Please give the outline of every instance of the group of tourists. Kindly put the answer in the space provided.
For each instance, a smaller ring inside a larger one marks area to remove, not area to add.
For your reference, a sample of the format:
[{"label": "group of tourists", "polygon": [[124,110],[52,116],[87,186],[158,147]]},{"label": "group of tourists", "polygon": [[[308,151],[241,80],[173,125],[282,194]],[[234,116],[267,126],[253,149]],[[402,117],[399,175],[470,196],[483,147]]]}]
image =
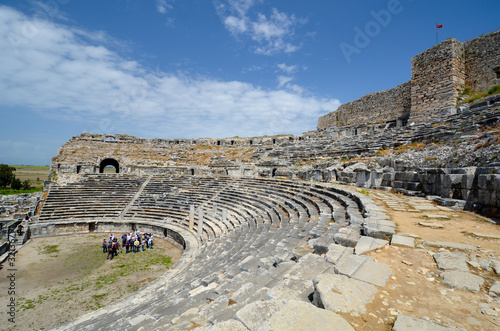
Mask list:
[{"label": "group of tourists", "polygon": [[103,239],[102,247],[103,249],[103,253],[108,253],[107,258],[111,260],[118,255],[118,252],[123,252],[123,247],[125,247],[125,253],[133,252],[136,253],[142,249],[143,253],[145,249],[152,249],[154,244],[154,236],[150,233],[145,233],[143,236],[138,229],[137,231],[123,234],[121,237],[121,241],[116,237],[112,234],[110,234],[109,240]]}]

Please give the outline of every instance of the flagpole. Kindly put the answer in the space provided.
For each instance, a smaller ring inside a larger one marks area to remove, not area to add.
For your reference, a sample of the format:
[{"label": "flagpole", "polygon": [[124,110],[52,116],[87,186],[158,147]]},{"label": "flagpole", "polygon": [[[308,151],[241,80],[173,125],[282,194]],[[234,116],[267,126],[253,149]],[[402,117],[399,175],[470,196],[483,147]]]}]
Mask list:
[{"label": "flagpole", "polygon": [[436,25],[436,46],[438,43],[438,31],[437,22]]}]

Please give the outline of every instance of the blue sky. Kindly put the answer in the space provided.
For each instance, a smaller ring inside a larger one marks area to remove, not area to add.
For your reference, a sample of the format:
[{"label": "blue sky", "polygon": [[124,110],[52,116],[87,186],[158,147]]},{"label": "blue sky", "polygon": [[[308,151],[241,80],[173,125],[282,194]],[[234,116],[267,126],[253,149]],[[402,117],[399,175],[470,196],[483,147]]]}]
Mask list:
[{"label": "blue sky", "polygon": [[189,138],[269,135],[285,133],[299,134],[316,128],[318,117],[366,94],[390,88],[410,80],[410,58],[435,44],[435,23],[444,25],[439,31],[439,41],[451,37],[463,41],[500,29],[500,1],[462,1],[398,0],[380,1],[286,0],[276,1],[254,0],[158,0],[154,1],[68,0],[32,1],[1,0],[0,8],[0,163],[43,165],[48,164],[59,148],[72,137],[86,131],[94,133],[122,133],[149,138]]}]

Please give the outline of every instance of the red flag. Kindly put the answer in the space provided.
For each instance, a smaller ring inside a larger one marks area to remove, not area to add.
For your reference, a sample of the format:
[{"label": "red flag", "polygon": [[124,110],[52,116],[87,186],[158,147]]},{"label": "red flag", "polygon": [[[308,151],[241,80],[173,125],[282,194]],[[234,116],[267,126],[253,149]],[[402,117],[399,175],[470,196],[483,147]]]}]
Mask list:
[{"label": "red flag", "polygon": [[436,24],[436,28],[441,28],[444,26],[442,24],[438,24],[440,25]]}]

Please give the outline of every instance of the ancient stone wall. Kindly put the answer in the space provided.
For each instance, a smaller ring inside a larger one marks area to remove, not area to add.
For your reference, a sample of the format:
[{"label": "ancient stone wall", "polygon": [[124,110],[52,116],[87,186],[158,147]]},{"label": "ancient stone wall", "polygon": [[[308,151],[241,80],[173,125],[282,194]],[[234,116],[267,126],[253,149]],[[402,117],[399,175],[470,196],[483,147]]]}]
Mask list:
[{"label": "ancient stone wall", "polygon": [[51,170],[51,179],[72,181],[70,177],[74,175],[100,173],[105,165],[111,165],[120,173],[151,174],[160,172],[176,175],[194,175],[205,174],[203,168],[210,167],[210,174],[218,173],[224,175],[228,174],[227,169],[234,169],[245,165],[250,166],[254,165],[253,154],[258,148],[271,149],[275,145],[281,145],[289,143],[296,138],[292,135],[284,135],[241,138],[237,137],[218,139],[203,138],[199,139],[148,139],[132,137],[124,134],[118,135],[97,135],[89,133],[83,133],[82,135],[74,137],[58,150],[58,155],[52,159]]},{"label": "ancient stone wall", "polygon": [[494,164],[488,167],[475,167],[444,169],[440,168],[422,169],[415,171],[406,171],[390,169],[383,170],[374,170],[362,169],[355,171],[341,171],[331,175],[339,181],[354,184],[360,187],[392,189],[398,193],[436,196],[440,205],[455,206],[459,211],[463,209],[477,211],[489,216],[500,217],[500,164]]},{"label": "ancient stone wall", "polygon": [[377,124],[400,120],[404,120],[408,118],[410,111],[410,81],[391,89],[366,95],[357,100],[341,105],[338,110],[325,115],[319,118],[318,125],[318,129],[323,129],[335,126],[345,126],[354,125],[360,123],[364,123]]},{"label": "ancient stone wall", "polygon": [[483,92],[487,90],[492,86],[500,83],[500,31],[496,31],[492,33],[470,40],[465,43],[466,75],[466,81],[465,86],[471,89],[472,92]]},{"label": "ancient stone wall", "polygon": [[463,90],[465,82],[465,71],[464,48],[462,43],[453,39],[449,39],[441,43],[412,58],[411,97],[411,113],[409,121],[419,123],[449,113],[451,109],[456,107],[458,98]]}]

